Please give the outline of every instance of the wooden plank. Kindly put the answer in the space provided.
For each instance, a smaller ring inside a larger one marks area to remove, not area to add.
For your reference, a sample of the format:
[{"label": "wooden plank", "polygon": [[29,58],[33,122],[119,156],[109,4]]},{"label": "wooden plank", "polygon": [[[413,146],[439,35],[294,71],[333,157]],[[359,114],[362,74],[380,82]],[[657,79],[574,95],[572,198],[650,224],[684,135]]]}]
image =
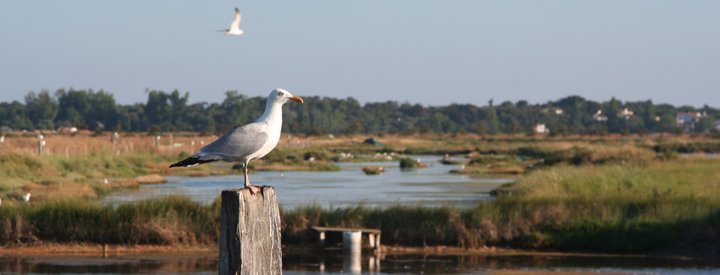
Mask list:
[{"label": "wooden plank", "polygon": [[362,231],[363,233],[367,233],[380,234],[382,231],[379,229],[365,228],[358,228],[336,227],[331,227],[317,226],[313,226],[312,229],[318,231],[322,232],[325,231],[342,232],[349,231]]},{"label": "wooden plank", "polygon": [[262,186],[260,191],[256,194],[251,194],[249,189],[223,190],[221,196],[221,231],[219,245],[219,253],[218,274],[282,274],[282,257],[280,227],[281,227],[279,210],[274,189],[269,186]]}]

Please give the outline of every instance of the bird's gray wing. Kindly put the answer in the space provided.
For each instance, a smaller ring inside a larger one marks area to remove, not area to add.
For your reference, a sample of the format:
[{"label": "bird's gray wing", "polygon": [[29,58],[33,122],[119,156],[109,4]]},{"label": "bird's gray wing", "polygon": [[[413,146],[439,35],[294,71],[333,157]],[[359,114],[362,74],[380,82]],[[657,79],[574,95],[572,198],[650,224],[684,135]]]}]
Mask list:
[{"label": "bird's gray wing", "polygon": [[217,140],[202,148],[196,155],[202,160],[210,160],[239,161],[261,149],[268,139],[268,135],[266,131],[266,125],[258,123],[253,123],[230,130]]}]

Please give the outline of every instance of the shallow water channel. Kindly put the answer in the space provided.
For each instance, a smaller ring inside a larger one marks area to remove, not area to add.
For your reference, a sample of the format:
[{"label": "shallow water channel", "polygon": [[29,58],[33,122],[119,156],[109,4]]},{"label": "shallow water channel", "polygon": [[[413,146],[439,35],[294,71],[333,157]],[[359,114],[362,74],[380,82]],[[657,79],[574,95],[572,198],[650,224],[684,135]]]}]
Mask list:
[{"label": "shallow water channel", "polygon": [[[455,256],[389,255],[382,257],[366,255],[354,258],[337,253],[326,253],[318,255],[285,255],[283,259],[284,274],[549,274],[682,274],[718,274],[720,270],[720,263],[709,261],[651,258],[571,256],[491,256],[473,255]],[[217,274],[217,254],[205,254],[203,255],[134,255],[101,257],[77,256],[46,256],[0,257],[0,274]]]},{"label": "shallow water channel", "polygon": [[[408,169],[399,169],[399,161],[379,162],[338,163],[342,171],[331,172],[297,171],[282,172],[276,171],[258,171],[249,175],[254,185],[270,185],[275,186],[279,201],[286,210],[305,205],[319,205],[325,207],[346,207],[361,204],[369,206],[379,206],[396,204],[411,205],[470,207],[480,201],[490,198],[489,192],[501,184],[512,182],[513,178],[503,177],[483,177],[454,174],[450,174],[449,170],[458,169],[459,165],[444,165],[439,162],[440,156],[411,156],[428,164],[428,168]],[[134,190],[119,191],[108,195],[104,200],[108,203],[114,204],[170,195],[184,195],[204,203],[210,203],[215,200],[223,189],[240,188],[243,184],[243,175],[231,175],[227,176],[193,177],[167,177],[169,183],[144,185]],[[385,172],[379,175],[365,175],[362,171],[362,166],[384,166]]]}]

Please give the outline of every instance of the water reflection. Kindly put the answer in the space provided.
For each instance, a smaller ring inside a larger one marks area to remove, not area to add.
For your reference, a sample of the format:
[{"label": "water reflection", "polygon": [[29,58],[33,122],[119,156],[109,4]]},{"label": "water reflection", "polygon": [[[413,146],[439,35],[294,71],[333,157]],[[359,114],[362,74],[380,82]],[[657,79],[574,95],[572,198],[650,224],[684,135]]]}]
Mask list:
[{"label": "water reflection", "polygon": [[107,257],[75,256],[50,256],[1,257],[0,258],[0,274],[44,274],[61,273],[76,274],[81,273],[104,274],[146,274],[171,273],[180,271],[198,274],[213,274],[217,272],[217,256],[206,255],[202,256],[188,255],[144,255]]},{"label": "water reflection", "polygon": [[[251,175],[253,183],[273,185],[276,189],[279,201],[286,210],[302,205],[316,204],[326,207],[342,207],[355,206],[361,203],[369,206],[397,204],[433,206],[448,205],[459,207],[472,207],[482,200],[489,199],[489,192],[501,184],[511,182],[513,178],[499,178],[477,177],[449,173],[450,170],[457,169],[458,165],[443,165],[438,162],[440,156],[413,156],[429,164],[429,168],[406,170],[401,170],[397,161],[388,162],[340,163],[341,171],[335,172],[318,172],[296,171],[287,172],[269,171],[259,171]],[[120,203],[168,195],[186,195],[197,201],[209,203],[216,199],[221,190],[239,187],[243,183],[242,174],[229,176],[197,177],[167,177],[171,184],[144,185],[135,190],[129,190],[113,193],[104,199],[109,203]],[[386,172],[380,175],[366,175],[361,171],[362,167],[369,165],[384,166]]]},{"label": "water reflection", "polygon": [[[285,253],[283,260],[284,274],[416,274],[420,273],[433,274],[521,273],[525,274],[540,273],[604,273],[624,274],[720,274],[720,263],[713,261],[627,257],[552,256],[536,256],[522,255],[510,256],[464,255],[460,256],[414,255],[380,255],[358,254],[348,255],[337,250],[320,253]],[[145,274],[172,273],[217,274],[217,255],[212,252],[201,255],[141,255],[100,257],[82,256],[46,256],[0,257],[0,274],[55,274],[59,273],[118,274]]]},{"label": "water reflection", "polygon": [[720,270],[720,264],[716,262],[708,262],[693,260],[646,258],[608,257],[566,256],[497,256],[468,255],[458,256],[420,255],[387,255],[383,256],[365,255],[350,255],[330,252],[319,255],[286,255],[283,264],[288,274],[392,274],[396,273],[413,274],[423,273],[432,274],[461,274],[496,273],[506,271],[520,272],[577,273],[653,274],[657,273],[668,274],[717,274]]}]

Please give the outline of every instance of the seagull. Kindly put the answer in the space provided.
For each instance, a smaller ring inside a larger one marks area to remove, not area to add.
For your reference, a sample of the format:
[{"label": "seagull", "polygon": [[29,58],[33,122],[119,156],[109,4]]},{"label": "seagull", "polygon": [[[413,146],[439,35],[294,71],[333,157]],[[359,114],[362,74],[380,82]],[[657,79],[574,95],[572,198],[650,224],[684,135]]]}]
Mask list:
[{"label": "seagull", "polygon": [[24,202],[28,202],[30,201],[31,193],[29,192],[27,193],[26,194],[22,196]]},{"label": "seagull", "polygon": [[239,9],[236,6],[235,11],[235,13],[229,29],[223,30],[222,30],[226,36],[227,35],[238,36],[243,34],[243,30],[239,29],[240,21],[241,21],[241,17]]},{"label": "seagull", "polygon": [[267,98],[264,113],[254,122],[241,127],[234,128],[213,142],[201,148],[197,153],[186,159],[170,165],[170,168],[177,167],[187,167],[199,164],[217,161],[238,162],[243,163],[244,186],[249,189],[253,195],[260,190],[255,186],[251,185],[248,175],[248,166],[250,161],[261,158],[271,152],[276,146],[280,139],[282,124],[282,108],[283,104],[289,101],[294,101],[299,103],[303,103],[303,99],[299,96],[295,96],[288,91],[283,89],[276,89],[271,92]]}]

